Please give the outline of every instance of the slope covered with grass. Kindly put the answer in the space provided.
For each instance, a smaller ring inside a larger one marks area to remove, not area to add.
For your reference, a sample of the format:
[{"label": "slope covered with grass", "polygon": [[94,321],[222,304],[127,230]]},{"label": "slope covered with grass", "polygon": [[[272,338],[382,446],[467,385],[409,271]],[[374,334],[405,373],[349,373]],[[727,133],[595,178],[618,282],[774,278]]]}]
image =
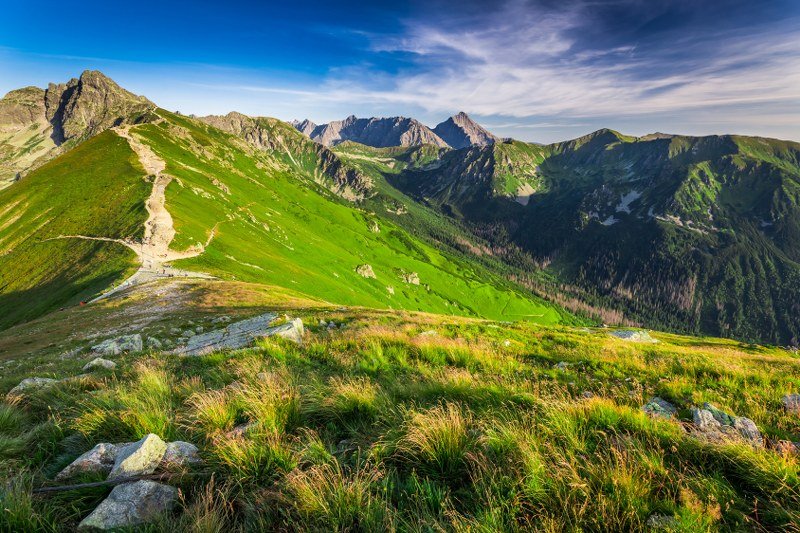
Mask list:
[{"label": "slope covered with grass", "polygon": [[[192,531],[311,530],[365,531],[386,530],[504,531],[643,530],[654,515],[680,531],[795,530],[800,522],[800,472],[796,455],[781,455],[772,446],[779,439],[799,440],[800,419],[780,409],[781,395],[800,389],[800,362],[791,352],[714,339],[698,339],[656,334],[659,344],[632,344],[612,337],[604,330],[570,329],[363,310],[346,312],[319,309],[288,311],[312,325],[321,320],[337,323],[338,328],[312,327],[302,347],[269,339],[250,349],[186,359],[160,354],[121,357],[117,369],[66,382],[14,402],[0,403],[1,530],[71,530],[110,490],[96,487],[49,495],[32,494],[75,457],[99,442],[127,442],[152,432],[167,440],[180,439],[198,444],[204,463],[167,478],[185,494],[175,511],[152,525],[152,530]],[[688,431],[689,408],[707,401],[728,412],[752,418],[767,438],[768,448],[754,448],[740,441],[709,442]],[[678,406],[677,420],[650,418],[640,407],[655,394]],[[55,378],[79,373],[82,361],[66,360],[50,368]],[[19,367],[10,374],[18,379],[31,375]],[[73,482],[97,480],[90,474]]]},{"label": "slope covered with grass", "polygon": [[150,193],[151,186],[144,177],[145,173],[127,142],[112,132],[108,131],[89,140],[31,173],[27,177],[0,191],[0,328],[38,316],[58,306],[74,304],[96,293],[133,272],[136,267],[135,255],[123,245],[117,243],[58,237],[72,235],[121,239],[141,239],[147,214],[143,203]]},{"label": "slope covered with grass", "polygon": [[[173,248],[203,247],[202,255],[175,263],[182,268],[206,271],[222,278],[278,285],[335,303],[509,319],[522,319],[550,323],[566,319],[558,310],[494,275],[474,262],[442,252],[387,219],[363,209],[331,192],[319,174],[320,166],[314,162],[315,153],[294,148],[310,142],[290,126],[274,121],[270,135],[287,137],[280,145],[287,149],[261,150],[245,144],[242,140],[200,122],[160,111],[165,120],[158,123],[137,126],[133,129],[167,164],[166,173],[175,177],[165,193],[177,233]],[[365,277],[356,270],[368,264],[375,277]]]}]

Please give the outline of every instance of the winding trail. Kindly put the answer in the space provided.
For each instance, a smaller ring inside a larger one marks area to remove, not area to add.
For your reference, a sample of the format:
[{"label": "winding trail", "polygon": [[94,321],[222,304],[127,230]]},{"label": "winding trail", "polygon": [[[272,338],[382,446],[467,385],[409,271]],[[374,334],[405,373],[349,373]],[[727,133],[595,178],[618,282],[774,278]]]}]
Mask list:
[{"label": "winding trail", "polygon": [[169,266],[168,262],[199,256],[214,237],[215,227],[205,245],[197,245],[185,251],[171,250],[169,246],[175,235],[175,231],[172,218],[166,207],[165,192],[173,177],[163,173],[167,164],[153,152],[151,148],[134,137],[129,131],[130,125],[111,128],[116,134],[125,139],[136,154],[148,177],[153,176],[153,187],[150,195],[144,204],[149,215],[145,223],[143,240],[139,242],[127,239],[120,239],[79,235],[61,235],[55,239],[74,239],[95,240],[119,243],[131,249],[138,257],[141,266],[136,272],[119,285],[94,298],[90,303],[104,299],[127,288],[158,278],[173,277],[186,277],[210,279],[215,278],[207,274],[178,269]]}]

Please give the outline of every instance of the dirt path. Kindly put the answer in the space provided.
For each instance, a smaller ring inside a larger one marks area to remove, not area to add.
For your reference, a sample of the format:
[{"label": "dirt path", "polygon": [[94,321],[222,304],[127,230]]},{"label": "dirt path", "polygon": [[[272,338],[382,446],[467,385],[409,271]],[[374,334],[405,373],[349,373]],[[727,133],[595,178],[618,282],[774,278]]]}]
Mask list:
[{"label": "dirt path", "polygon": [[152,177],[153,187],[150,195],[146,201],[145,206],[149,216],[145,224],[142,242],[120,239],[79,235],[63,235],[55,238],[60,239],[74,239],[95,240],[119,243],[131,249],[139,258],[140,268],[134,274],[119,285],[105,292],[91,302],[103,299],[132,286],[163,277],[200,278],[213,279],[212,275],[172,268],[168,263],[175,260],[199,256],[214,237],[214,229],[205,245],[199,245],[184,251],[170,250],[170,244],[176,235],[172,218],[166,207],[166,189],[173,177],[163,174],[167,164],[153,152],[151,148],[140,141],[130,133],[130,125],[113,128],[114,132],[127,141],[147,173],[148,178]]}]

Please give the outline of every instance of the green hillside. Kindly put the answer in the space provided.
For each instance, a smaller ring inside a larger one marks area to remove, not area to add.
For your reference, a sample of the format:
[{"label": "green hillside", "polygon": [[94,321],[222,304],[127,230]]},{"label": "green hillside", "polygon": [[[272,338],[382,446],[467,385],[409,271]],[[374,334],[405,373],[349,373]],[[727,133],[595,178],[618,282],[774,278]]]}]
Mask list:
[{"label": "green hillside", "polygon": [[[800,181],[800,144],[785,141],[733,136],[695,138],[657,134],[641,138],[628,137],[605,129],[579,139],[547,146],[514,143],[444,153],[439,164],[404,172],[392,182],[419,200],[434,207],[490,243],[518,273],[541,291],[581,300],[576,308],[594,305],[597,316],[618,319],[622,316],[657,327],[785,344],[800,342],[800,319],[794,304],[800,296],[798,185]],[[558,283],[548,285],[537,271],[543,264]],[[514,193],[525,189],[527,198]]]},{"label": "green hillside", "polygon": [[[171,249],[203,252],[195,257],[174,262],[174,267],[213,274],[217,277],[280,286],[333,303],[551,323],[567,319],[567,315],[512,284],[465,255],[438,250],[434,242],[412,234],[395,222],[359,205],[355,200],[374,194],[369,178],[342,163],[332,153],[307,139],[290,126],[273,119],[259,119],[258,128],[264,142],[259,148],[199,121],[158,110],[158,120],[130,128],[130,135],[146,143],[166,164],[165,174],[173,178],[166,189],[166,205],[176,229]],[[136,267],[135,255],[122,243],[76,238],[85,237],[141,242],[147,212],[143,206],[153,186],[125,139],[108,130],[62,155],[0,193],[0,236],[2,276],[0,291],[0,328],[94,296],[132,274]]]}]

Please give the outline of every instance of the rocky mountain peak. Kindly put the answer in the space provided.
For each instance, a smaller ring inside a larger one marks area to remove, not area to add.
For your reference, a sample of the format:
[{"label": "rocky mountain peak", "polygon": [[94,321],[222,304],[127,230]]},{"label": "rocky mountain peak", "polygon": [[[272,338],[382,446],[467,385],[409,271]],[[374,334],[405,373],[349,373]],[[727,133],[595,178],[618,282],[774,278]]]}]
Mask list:
[{"label": "rocky mountain peak", "polygon": [[346,141],[351,141],[374,147],[411,146],[429,144],[441,147],[448,147],[447,143],[426,126],[414,119],[399,116],[384,118],[359,118],[352,115],[343,120],[317,126],[309,133],[300,128],[300,124],[295,124],[295,128],[299,129],[308,135],[312,139],[326,146],[333,146]]},{"label": "rocky mountain peak", "polygon": [[482,146],[491,145],[498,141],[498,138],[470,118],[466,113],[462,111],[436,126],[433,131],[449,144],[452,147],[458,149],[474,145]]}]

